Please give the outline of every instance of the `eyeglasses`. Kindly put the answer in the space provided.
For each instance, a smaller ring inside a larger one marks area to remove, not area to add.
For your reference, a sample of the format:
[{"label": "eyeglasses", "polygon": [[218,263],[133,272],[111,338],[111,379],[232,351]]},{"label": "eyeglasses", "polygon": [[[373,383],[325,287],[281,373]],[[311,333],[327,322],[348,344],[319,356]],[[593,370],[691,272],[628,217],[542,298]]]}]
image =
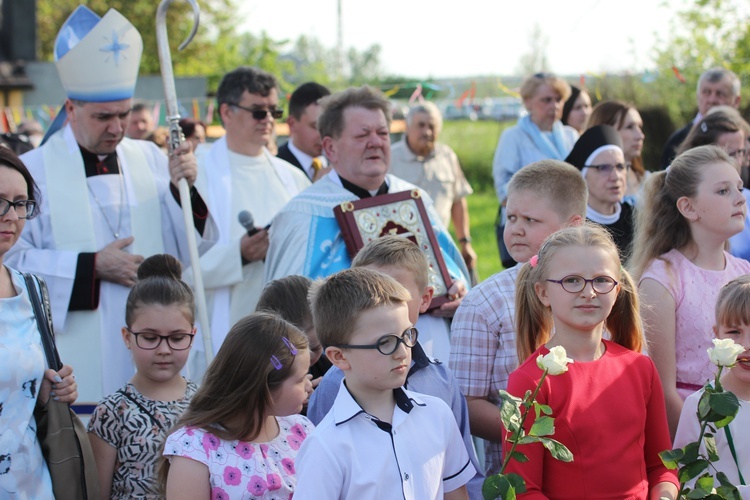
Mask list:
[{"label": "eyeglasses", "polygon": [[7,214],[11,207],[13,207],[16,214],[19,219],[31,219],[35,216],[36,208],[36,201],[32,200],[23,200],[15,202],[2,198],[0,198],[0,216],[3,216]]},{"label": "eyeglasses", "polygon": [[275,107],[268,109],[258,109],[250,108],[237,104],[231,104],[231,106],[238,108],[245,111],[249,112],[255,120],[259,121],[264,119],[270,114],[273,119],[278,119],[282,118],[283,114],[283,110]]},{"label": "eyeglasses", "polygon": [[546,72],[540,72],[533,75],[533,78],[542,79],[553,78],[556,76],[552,73]]},{"label": "eyeglasses", "polygon": [[332,347],[351,349],[377,349],[382,355],[391,355],[398,349],[399,343],[403,343],[408,348],[412,348],[416,343],[418,335],[417,329],[412,327],[405,330],[401,337],[391,334],[385,335],[379,338],[376,343],[369,345],[356,345],[346,344],[332,345]]},{"label": "eyeglasses", "polygon": [[748,152],[746,149],[739,149],[735,151],[727,154],[729,155],[729,156],[734,158],[743,157],[747,156]]},{"label": "eyeglasses", "polygon": [[593,290],[599,294],[606,294],[612,291],[618,284],[618,282],[609,276],[597,276],[592,279],[587,279],[577,275],[570,275],[558,280],[548,279],[545,281],[556,283],[562,286],[565,291],[571,293],[578,293],[584,290],[586,286],[586,284],[591,283]]},{"label": "eyeglasses", "polygon": [[619,172],[627,171],[631,168],[631,164],[627,163],[628,164],[619,163],[615,164],[611,164],[591,165],[586,168],[592,168],[597,170],[603,174],[610,174],[615,168]]},{"label": "eyeglasses", "polygon": [[190,348],[194,335],[189,333],[179,333],[166,336],[156,334],[148,332],[135,332],[126,327],[126,330],[135,336],[136,345],[141,349],[150,350],[156,349],[161,345],[162,341],[166,341],[169,348],[179,351]]}]

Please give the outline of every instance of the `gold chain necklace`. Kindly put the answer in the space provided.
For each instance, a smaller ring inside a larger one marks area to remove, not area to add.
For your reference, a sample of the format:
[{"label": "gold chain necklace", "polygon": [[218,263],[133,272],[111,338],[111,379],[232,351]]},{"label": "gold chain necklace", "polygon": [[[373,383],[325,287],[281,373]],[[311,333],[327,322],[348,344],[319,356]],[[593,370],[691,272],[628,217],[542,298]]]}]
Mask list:
[{"label": "gold chain necklace", "polygon": [[107,226],[115,239],[119,239],[122,226],[122,219],[124,208],[124,201],[125,197],[124,188],[124,182],[121,165],[118,157],[117,159],[118,165],[118,176],[120,191],[120,208],[119,212],[117,230],[115,230],[107,217],[105,212],[98,198],[91,187],[87,182],[88,189],[100,211]]}]

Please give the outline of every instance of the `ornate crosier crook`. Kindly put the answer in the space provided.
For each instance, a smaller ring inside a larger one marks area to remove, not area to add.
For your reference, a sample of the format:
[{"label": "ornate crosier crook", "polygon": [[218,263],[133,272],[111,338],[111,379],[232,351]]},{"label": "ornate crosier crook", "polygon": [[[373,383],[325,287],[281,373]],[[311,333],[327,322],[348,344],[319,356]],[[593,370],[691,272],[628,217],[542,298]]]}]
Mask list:
[{"label": "ornate crosier crook", "polygon": [[[173,0],[162,0],[157,10],[156,17],[156,31],[157,45],[161,71],[165,94],[165,102],[169,127],[169,136],[168,147],[171,156],[185,139],[179,126],[180,118],[166,24],[166,17],[167,11]],[[183,177],[178,183],[181,204],[186,232],[191,265],[193,272],[196,304],[203,342],[207,365],[213,358],[212,340],[206,305],[206,301],[194,228],[190,191],[187,180]],[[200,10],[196,0],[186,0],[193,8],[193,24],[192,31],[184,42],[179,46],[179,50],[184,49],[190,42],[196,34],[199,24]]]}]

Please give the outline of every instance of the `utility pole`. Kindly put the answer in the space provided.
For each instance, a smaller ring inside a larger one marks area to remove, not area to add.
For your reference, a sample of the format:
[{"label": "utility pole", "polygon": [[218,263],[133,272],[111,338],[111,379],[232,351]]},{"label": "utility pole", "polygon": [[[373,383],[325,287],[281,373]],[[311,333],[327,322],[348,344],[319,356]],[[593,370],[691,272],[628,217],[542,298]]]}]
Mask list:
[{"label": "utility pole", "polygon": [[343,0],[337,0],[337,55],[338,79],[343,82],[344,77],[344,56],[343,52],[344,48],[343,43],[342,1]]}]

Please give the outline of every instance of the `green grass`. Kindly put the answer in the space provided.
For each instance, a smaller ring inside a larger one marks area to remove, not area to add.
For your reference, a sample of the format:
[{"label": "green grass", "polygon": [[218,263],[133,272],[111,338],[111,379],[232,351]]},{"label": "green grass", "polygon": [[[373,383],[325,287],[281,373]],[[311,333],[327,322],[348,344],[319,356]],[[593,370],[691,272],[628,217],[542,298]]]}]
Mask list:
[{"label": "green grass", "polygon": [[465,174],[475,191],[493,191],[494,187],[492,175],[492,163],[494,154],[500,135],[504,129],[513,124],[513,122],[473,121],[464,120],[464,121],[445,121],[440,136],[440,141],[448,145],[454,150],[458,157]]},{"label": "green grass", "polygon": [[502,269],[500,262],[495,233],[494,225],[498,208],[498,201],[495,193],[492,175],[492,161],[499,137],[502,131],[514,122],[468,121],[445,121],[439,141],[448,145],[456,152],[465,174],[475,192],[468,199],[472,245],[478,257],[477,269],[481,281]]}]

